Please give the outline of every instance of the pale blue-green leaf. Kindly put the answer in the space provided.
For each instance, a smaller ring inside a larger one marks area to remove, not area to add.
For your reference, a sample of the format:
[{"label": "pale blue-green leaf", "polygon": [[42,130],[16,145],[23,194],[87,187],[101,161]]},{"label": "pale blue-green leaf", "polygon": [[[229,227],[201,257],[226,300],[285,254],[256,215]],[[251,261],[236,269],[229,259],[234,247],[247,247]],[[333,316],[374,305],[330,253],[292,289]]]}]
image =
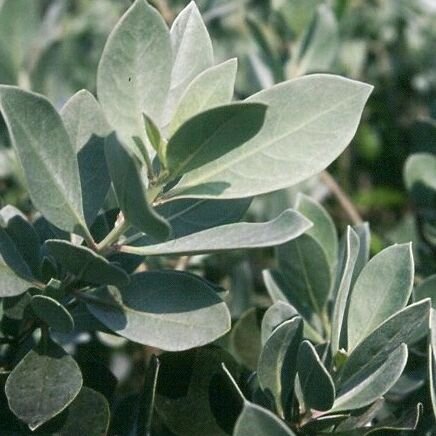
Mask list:
[{"label": "pale blue-green leaf", "polygon": [[3,259],[0,259],[0,297],[12,297],[20,295],[27,291],[31,287],[35,285],[33,283],[18,276],[7,266]]},{"label": "pale blue-green leaf", "polygon": [[278,326],[269,337],[263,348],[260,356],[257,370],[260,386],[267,396],[273,399],[276,408],[280,416],[284,416],[289,405],[290,395],[293,388],[295,375],[297,370],[297,356],[299,345],[303,338],[303,325],[301,317],[294,317]]},{"label": "pale blue-green leaf", "polygon": [[32,431],[64,410],[77,396],[82,386],[82,377],[79,367],[72,357],[66,353],[60,346],[50,341],[45,348],[40,345],[28,353],[13,370],[6,381],[5,390],[10,408],[15,415],[27,424]]},{"label": "pale blue-green leaf", "polygon": [[123,146],[118,140],[115,134],[111,134],[106,140],[105,149],[105,153],[109,171],[112,181],[118,204],[124,215],[125,219],[139,230],[147,234],[156,240],[160,241],[168,238],[170,233],[170,227],[167,221],[155,212],[152,206],[148,203],[139,165],[134,155]]},{"label": "pale blue-green leaf", "polygon": [[172,62],[172,52],[169,31],[161,15],[145,0],[136,0],[120,20],[108,38],[98,67],[97,80],[97,94],[105,115],[111,126],[115,129],[123,142],[132,147],[132,137],[136,136],[142,138],[146,143],[146,136],[143,120],[143,112],[159,124],[164,107],[170,85]]},{"label": "pale blue-green leaf", "polygon": [[290,77],[300,76],[308,73],[329,71],[336,55],[339,45],[339,34],[337,21],[333,12],[329,6],[322,4],[318,8],[311,22],[306,28],[304,33],[295,46],[288,69],[288,73]]},{"label": "pale blue-green leaf", "polygon": [[295,434],[287,425],[267,409],[245,400],[242,412],[237,421],[233,432],[233,436],[294,436]]},{"label": "pale blue-green leaf", "polygon": [[181,97],[171,121],[168,131],[170,137],[185,121],[199,113],[217,106],[224,105],[230,103],[233,97],[235,80],[236,79],[237,63],[237,59],[230,59],[230,60],[209,68],[197,76],[187,87]]},{"label": "pale blue-green leaf", "polygon": [[43,321],[56,332],[67,334],[72,332],[74,328],[74,321],[71,315],[64,306],[54,299],[44,295],[34,295],[30,302],[31,307],[36,316]]},{"label": "pale blue-green leaf", "polygon": [[359,247],[359,251],[354,268],[353,275],[351,283],[351,287],[353,287],[360,273],[365,266],[369,262],[371,237],[369,223],[365,222],[355,226],[353,228],[359,238],[360,243]]},{"label": "pale blue-green leaf", "polygon": [[429,299],[413,304],[394,314],[361,342],[353,351],[348,358],[343,367],[339,379],[343,385],[347,380],[359,373],[364,373],[367,367],[380,363],[386,360],[389,354],[403,343],[408,346],[412,345],[427,335],[429,326],[430,303]]},{"label": "pale blue-green leaf", "polygon": [[358,257],[360,245],[359,238],[354,230],[349,225],[343,241],[343,251],[338,269],[337,278],[337,282],[333,291],[335,299],[331,323],[331,346],[332,354],[334,357],[341,347],[341,334],[343,334],[344,322],[346,318],[346,310],[354,268]]},{"label": "pale blue-green leaf", "polygon": [[287,187],[302,181],[324,169],[341,153],[351,140],[356,130],[366,101],[372,89],[370,85],[342,78],[337,76],[320,74],[308,76],[282,83],[252,96],[246,101],[263,103],[269,106],[263,130],[256,137],[219,159],[186,174],[176,186],[167,193],[167,197],[183,196],[188,197],[210,197],[233,198],[253,196]]},{"label": "pale blue-green leaf", "polygon": [[119,267],[111,263],[105,258],[86,247],[75,245],[67,241],[61,240],[47,240],[44,245],[48,253],[61,265],[70,273],[77,277],[76,278],[96,284],[110,284],[116,286],[122,286],[129,283],[129,277],[127,273]]},{"label": "pale blue-green leaf", "polygon": [[412,292],[414,273],[414,263],[410,244],[392,245],[372,258],[364,268],[358,278],[351,293],[347,322],[347,328],[348,352],[352,351],[356,346],[360,342],[388,318],[406,305]]},{"label": "pale blue-green leaf", "polygon": [[415,301],[419,301],[427,298],[431,298],[431,304],[433,309],[436,308],[436,275],[432,275],[427,277],[420,283],[416,287],[413,294]]},{"label": "pale blue-green leaf", "polygon": [[308,306],[318,315],[322,315],[329,296],[332,278],[330,268],[325,251],[317,241],[311,236],[304,234],[298,238],[280,246],[277,249],[277,256],[280,270],[284,278],[303,305]]},{"label": "pale blue-green leaf", "polygon": [[327,411],[332,407],[335,399],[335,387],[332,379],[313,346],[309,341],[305,340],[300,345],[298,350],[297,369],[300,384],[305,403],[309,408],[321,411]]},{"label": "pale blue-green leaf", "polygon": [[180,13],[173,22],[170,33],[173,55],[173,61],[171,75],[171,82],[165,109],[163,125],[168,124],[171,120],[178,103],[182,95],[188,86],[199,74],[213,65],[213,49],[211,40],[209,34],[198,9],[194,1],[191,1]]},{"label": "pale blue-green leaf", "polygon": [[337,398],[331,411],[334,412],[357,409],[364,407],[370,404],[386,393],[395,383],[401,375],[406,365],[408,356],[407,346],[403,343],[386,358],[382,363],[376,362],[378,365],[369,365],[366,371],[357,374],[348,380],[338,391]]},{"label": "pale blue-green leaf", "polygon": [[226,305],[208,283],[193,275],[175,271],[158,271],[137,274],[133,276],[130,285],[119,290],[115,288],[102,288],[96,291],[93,295],[107,301],[107,304],[88,304],[88,308],[95,317],[113,331],[135,342],[170,351],[180,351],[204,345],[211,342],[224,335],[230,328],[230,316]]},{"label": "pale blue-green leaf", "polygon": [[271,221],[263,223],[241,223],[229,224],[205,230],[173,240],[159,244],[142,247],[122,246],[121,251],[128,253],[147,256],[156,255],[181,254],[197,254],[229,250],[267,247],[282,244],[304,233],[312,224],[300,214],[292,209],[288,209],[275,219]]},{"label": "pale blue-green leaf", "polygon": [[272,306],[270,306],[263,316],[261,326],[261,336],[262,346],[266,343],[268,339],[276,328],[285,321],[289,320],[295,316],[300,315],[297,311],[292,305],[280,300],[275,302]]},{"label": "pale blue-green leaf", "polygon": [[259,103],[236,103],[213,108],[194,116],[183,124],[169,140],[166,149],[166,165],[170,173],[170,177],[173,179],[187,172],[191,171],[217,159],[244,144],[257,134],[263,125],[267,106]]},{"label": "pale blue-green leaf", "polygon": [[104,152],[105,137],[110,133],[110,129],[105,119],[100,106],[92,94],[85,90],[81,90],[72,96],[61,110],[61,115],[68,134],[77,154],[81,183],[84,214],[87,224],[91,225],[102,207],[110,186],[110,179],[107,168]]},{"label": "pale blue-green leaf", "polygon": [[338,237],[335,225],[332,219],[323,206],[313,199],[301,193],[299,193],[296,200],[295,209],[302,213],[305,216],[313,223],[313,227],[308,230],[307,234],[313,237],[325,251],[332,273],[335,271],[338,255]]},{"label": "pale blue-green leaf", "polygon": [[436,191],[436,156],[429,153],[417,153],[412,155],[407,159],[404,170],[404,177],[407,188],[410,190],[416,185],[422,184]]},{"label": "pale blue-green leaf", "polygon": [[41,96],[15,87],[5,86],[0,86],[0,108],[6,122],[12,141],[20,162],[23,168],[30,196],[36,208],[51,222],[62,230],[88,235],[83,213],[79,171],[76,155],[60,116],[48,100]]}]

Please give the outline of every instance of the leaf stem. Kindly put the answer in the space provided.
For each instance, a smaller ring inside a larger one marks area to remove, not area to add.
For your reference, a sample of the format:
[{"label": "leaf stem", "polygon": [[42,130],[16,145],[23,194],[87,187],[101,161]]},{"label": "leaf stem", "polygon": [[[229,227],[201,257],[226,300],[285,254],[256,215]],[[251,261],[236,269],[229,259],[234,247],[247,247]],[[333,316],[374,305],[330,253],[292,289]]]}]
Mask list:
[{"label": "leaf stem", "polygon": [[327,171],[323,171],[320,176],[321,179],[325,185],[329,188],[331,192],[336,198],[344,211],[348,216],[353,225],[357,225],[363,223],[363,221],[359,213],[354,205],[346,193],[342,189],[335,180]]},{"label": "leaf stem", "polygon": [[97,244],[96,248],[99,253],[104,251],[114,243],[117,242],[120,237],[130,226],[128,222],[123,218],[121,222],[112,229],[108,234],[101,242]]}]

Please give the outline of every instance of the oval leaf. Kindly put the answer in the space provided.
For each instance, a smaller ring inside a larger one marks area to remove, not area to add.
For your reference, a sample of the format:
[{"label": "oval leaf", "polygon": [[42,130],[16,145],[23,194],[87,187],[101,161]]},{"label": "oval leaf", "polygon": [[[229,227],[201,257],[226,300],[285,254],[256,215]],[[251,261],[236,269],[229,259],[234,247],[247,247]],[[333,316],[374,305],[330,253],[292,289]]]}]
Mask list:
[{"label": "oval leaf", "polygon": [[297,366],[298,375],[305,404],[310,408],[322,411],[327,411],[332,407],[335,399],[335,387],[332,378],[324,366],[312,344],[308,341],[303,341],[300,346],[298,351]]},{"label": "oval leaf", "polygon": [[256,103],[236,103],[228,105],[217,107],[198,114],[184,123],[169,140],[166,150],[166,161],[171,179],[204,165],[215,160],[245,143],[259,132],[263,124],[267,106]]},{"label": "oval leaf", "polygon": [[88,308],[96,318],[112,330],[132,341],[170,351],[179,351],[201,346],[213,341],[226,333],[230,327],[230,316],[226,305],[209,285],[198,277],[185,273],[173,271],[160,271],[143,273],[132,276],[131,284],[120,291],[114,288],[96,290],[94,295],[108,301],[109,305],[99,304],[88,304]]},{"label": "oval leaf", "polygon": [[31,298],[30,304],[35,315],[55,331],[66,334],[71,333],[74,329],[74,322],[72,316],[64,306],[52,298],[42,295],[36,295]]},{"label": "oval leaf", "polygon": [[186,174],[176,186],[168,192],[167,196],[238,198],[257,195],[294,185],[323,170],[341,153],[351,140],[357,128],[364,105],[372,89],[369,85],[335,76],[318,74],[312,75],[282,83],[251,97],[246,101],[263,103],[269,106],[261,133],[248,142],[213,162]]},{"label": "oval leaf", "polygon": [[181,97],[174,115],[173,115],[169,129],[169,135],[172,136],[177,129],[190,118],[197,114],[217,106],[224,105],[230,103],[233,97],[237,68],[237,59],[230,59],[230,60],[209,68],[197,76],[188,86]]},{"label": "oval leaf", "polygon": [[161,15],[144,0],[136,0],[120,20],[108,38],[98,67],[97,80],[97,86],[98,98],[108,121],[116,130],[122,141],[131,146],[133,136],[141,137],[145,143],[146,138],[142,115],[144,113],[157,122],[159,121],[164,107],[171,80],[172,52],[169,31]]},{"label": "oval leaf", "polygon": [[40,346],[29,352],[13,370],[6,381],[5,390],[10,408],[16,416],[26,423],[32,431],[64,410],[76,397],[82,386],[82,378],[80,370],[75,360],[59,346],[52,342],[48,343],[47,349],[43,351]]},{"label": "oval leaf", "polygon": [[295,434],[287,427],[285,423],[268,410],[245,400],[243,409],[236,423],[233,436],[294,436]]},{"label": "oval leaf", "polygon": [[348,332],[348,351],[354,349],[358,343],[371,333],[374,329],[388,318],[406,305],[412,291],[414,272],[414,266],[411,248],[410,244],[402,244],[389,247],[372,258],[362,271],[357,280],[351,293],[347,324]]},{"label": "oval leaf", "polygon": [[142,247],[121,246],[120,250],[127,253],[142,255],[194,254],[205,253],[228,250],[263,247],[267,247],[283,243],[297,237],[306,231],[312,224],[296,211],[290,209],[285,211],[274,220],[264,223],[240,223],[223,225],[196,233],[174,240],[159,244]]},{"label": "oval leaf", "polygon": [[44,244],[48,252],[69,272],[82,280],[96,284],[108,284],[118,286],[122,286],[129,283],[129,276],[125,271],[109,262],[104,258],[86,247],[75,245],[69,242],[61,240],[48,240]]},{"label": "oval leaf", "polygon": [[78,233],[84,236],[89,236],[84,220],[79,172],[76,155],[65,128],[59,115],[49,101],[42,96],[13,87],[7,86],[0,86],[0,109],[5,119],[11,138],[24,172],[30,196],[36,208],[51,222],[62,230]]},{"label": "oval leaf", "polygon": [[291,305],[283,301],[278,301],[271,305],[265,313],[262,319],[261,328],[261,335],[262,345],[264,345],[273,332],[279,325],[288,320],[298,315],[297,310]]}]

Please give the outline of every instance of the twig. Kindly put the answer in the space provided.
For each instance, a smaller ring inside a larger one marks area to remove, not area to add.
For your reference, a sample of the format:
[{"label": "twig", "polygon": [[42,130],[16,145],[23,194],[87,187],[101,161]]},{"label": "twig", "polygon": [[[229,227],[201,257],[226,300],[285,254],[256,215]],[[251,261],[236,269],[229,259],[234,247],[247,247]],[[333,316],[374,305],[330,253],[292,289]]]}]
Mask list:
[{"label": "twig", "polygon": [[334,178],[326,171],[323,171],[320,176],[320,177],[324,184],[328,187],[331,192],[336,198],[343,209],[353,224],[356,225],[363,223],[363,221],[359,213],[356,208],[347,195],[338,184]]}]

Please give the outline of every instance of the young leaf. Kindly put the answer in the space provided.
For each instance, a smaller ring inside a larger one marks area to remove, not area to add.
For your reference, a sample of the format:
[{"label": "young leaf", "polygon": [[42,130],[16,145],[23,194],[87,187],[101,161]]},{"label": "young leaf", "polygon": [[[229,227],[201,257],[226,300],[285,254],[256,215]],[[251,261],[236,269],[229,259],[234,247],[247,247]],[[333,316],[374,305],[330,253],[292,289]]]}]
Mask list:
[{"label": "young leaf", "polygon": [[347,383],[340,387],[337,394],[337,398],[331,411],[334,412],[357,409],[367,406],[386,393],[395,383],[399,378],[403,371],[407,362],[408,353],[406,344],[402,344],[397,349],[390,353],[386,360],[381,363],[377,361],[376,364],[368,365],[364,372],[358,374],[347,380]]},{"label": "young leaf", "polygon": [[133,276],[129,286],[122,288],[121,292],[114,288],[102,288],[96,291],[93,295],[109,302],[111,304],[88,304],[88,308],[95,317],[109,328],[132,341],[170,351],[179,351],[201,346],[211,342],[223,335],[230,329],[230,317],[227,307],[208,283],[193,275],[174,271],[158,271],[137,274]]},{"label": "young leaf", "polygon": [[47,345],[46,349],[41,345],[29,352],[13,370],[6,381],[5,390],[10,408],[16,416],[26,423],[32,431],[64,410],[77,396],[82,386],[82,378],[80,370],[73,358],[69,355],[58,345],[50,341]]},{"label": "young leaf", "polygon": [[65,128],[59,115],[49,101],[39,95],[8,86],[0,86],[0,108],[5,120],[20,162],[23,168],[30,196],[36,208],[50,221],[59,228],[68,232],[74,232],[84,236],[90,236],[84,220],[78,165],[76,155]]},{"label": "young leaf", "polygon": [[110,186],[110,179],[104,154],[104,147],[105,137],[110,133],[110,129],[103,115],[101,107],[92,94],[85,90],[81,90],[72,96],[60,111],[65,126],[77,155],[81,183],[84,213],[87,224],[91,225],[102,207]]},{"label": "young leaf", "polygon": [[271,306],[270,306],[263,316],[261,326],[261,333],[262,345],[264,345],[273,332],[279,325],[295,316],[299,315],[295,308],[291,305],[283,301],[277,301]]},{"label": "young leaf", "polygon": [[120,20],[108,38],[98,67],[97,80],[97,86],[98,98],[108,121],[117,132],[123,142],[131,146],[133,137],[140,137],[146,142],[145,131],[142,117],[144,113],[159,123],[170,85],[172,62],[172,51],[168,28],[160,14],[144,0],[136,0]]},{"label": "young leaf", "polygon": [[230,59],[230,60],[209,68],[197,76],[188,86],[181,97],[176,110],[172,118],[169,128],[169,136],[173,135],[179,127],[183,124],[190,118],[197,114],[217,106],[225,105],[231,102],[233,96],[237,67],[237,59]]},{"label": "young leaf", "polygon": [[298,351],[297,366],[297,370],[304,399],[305,404],[310,408],[322,411],[327,411],[332,407],[335,399],[335,387],[332,378],[324,366],[312,344],[306,340],[300,344]]},{"label": "young leaf", "polygon": [[253,403],[246,401],[245,400],[243,410],[238,419],[232,436],[245,436],[249,435],[254,436],[294,436],[295,434],[287,427],[285,423],[275,416],[272,412]]},{"label": "young leaf", "polygon": [[271,335],[263,347],[259,360],[257,373],[259,378],[259,382],[262,389],[268,396],[273,398],[278,412],[280,416],[284,417],[288,404],[290,394],[293,388],[295,375],[297,370],[297,358],[298,348],[302,339],[303,329],[302,319],[299,317],[295,317],[279,325]]},{"label": "young leaf", "polygon": [[408,306],[390,317],[360,343],[353,351],[347,360],[340,374],[340,380],[345,381],[360,372],[364,371],[368,365],[374,365],[375,362],[381,362],[385,361],[389,354],[403,343],[409,346],[415,343],[427,334],[429,322],[430,304],[430,300],[425,300]]},{"label": "young leaf", "polygon": [[213,65],[213,50],[210,37],[195,2],[191,1],[180,13],[176,18],[171,28],[170,34],[173,54],[173,61],[171,75],[171,83],[165,110],[165,114],[164,125],[171,121],[172,116],[179,100],[186,88],[198,74],[205,70]]},{"label": "young leaf", "polygon": [[138,229],[159,241],[167,239],[170,233],[170,227],[167,221],[156,213],[147,200],[143,180],[142,180],[139,166],[135,158],[118,140],[115,134],[111,134],[106,140],[105,149],[106,158],[110,174],[119,206],[123,213],[126,220]]},{"label": "young leaf", "polygon": [[117,286],[123,286],[129,283],[129,275],[116,265],[110,263],[103,257],[97,254],[93,251],[83,246],[79,246],[63,240],[47,240],[44,245],[50,255],[70,273],[74,275],[81,280],[87,281],[96,284],[107,284]]},{"label": "young leaf", "polygon": [[44,295],[34,295],[30,302],[31,307],[36,316],[44,322],[55,331],[66,334],[71,333],[74,329],[74,321],[71,315],[64,306],[54,299]]},{"label": "young leaf", "polygon": [[347,323],[348,333],[348,351],[352,350],[379,325],[389,317],[406,305],[412,291],[414,271],[413,259],[410,244],[403,244],[389,247],[381,252],[369,261],[360,274],[351,293]]},{"label": "young leaf", "polygon": [[346,319],[346,311],[349,293],[355,265],[358,257],[360,245],[359,238],[354,230],[350,227],[348,227],[343,243],[344,244],[341,262],[338,269],[337,280],[334,291],[335,299],[333,311],[331,319],[331,346],[332,354],[334,357],[341,347],[341,335],[344,329],[344,319]]},{"label": "young leaf", "polygon": [[159,129],[152,119],[148,116],[144,113],[143,116],[145,127],[146,132],[148,140],[151,145],[159,155],[160,159],[161,158],[163,157],[159,154],[160,152],[161,144],[162,140],[161,135]]},{"label": "young leaf", "polygon": [[167,167],[170,172],[170,177],[175,178],[215,160],[245,143],[258,133],[263,124],[267,107],[263,104],[253,103],[235,103],[229,105],[213,108],[199,114],[190,119],[181,126],[170,139],[166,148],[166,157]]},{"label": "young leaf", "polygon": [[336,267],[338,252],[337,231],[334,223],[332,219],[325,209],[317,202],[311,198],[301,193],[298,193],[295,208],[314,224],[312,228],[308,230],[307,234],[313,237],[325,251],[332,273],[333,273]]},{"label": "young leaf", "polygon": [[121,251],[128,253],[146,256],[157,255],[180,254],[196,254],[219,251],[273,246],[279,244],[283,243],[297,237],[306,231],[312,224],[300,214],[292,209],[288,209],[275,219],[265,223],[239,223],[223,225],[186,236],[160,244],[141,247],[122,246]]},{"label": "young leaf", "polygon": [[282,245],[277,248],[277,255],[280,269],[285,279],[299,300],[306,303],[313,311],[319,315],[323,313],[329,295],[331,283],[331,276],[330,267],[324,250],[314,238],[306,234],[294,240]]},{"label": "young leaf", "polygon": [[[365,103],[372,89],[369,85],[330,75],[312,75],[282,83],[251,97],[246,102],[256,102],[269,105],[262,132],[248,142],[223,156],[215,161],[186,174],[176,186],[168,192],[167,196],[236,198],[253,196],[291,186],[319,172],[331,163],[343,150],[351,140],[356,130]],[[266,170],[274,167],[274,172]]]}]

